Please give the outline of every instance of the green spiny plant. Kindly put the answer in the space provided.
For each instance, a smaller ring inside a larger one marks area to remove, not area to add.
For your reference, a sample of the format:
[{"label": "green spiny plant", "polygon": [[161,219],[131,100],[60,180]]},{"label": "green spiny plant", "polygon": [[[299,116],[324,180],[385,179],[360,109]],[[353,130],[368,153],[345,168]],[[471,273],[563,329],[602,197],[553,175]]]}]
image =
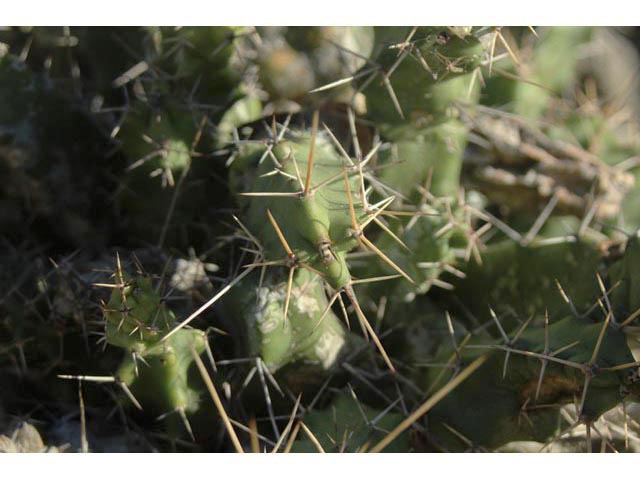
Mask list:
[{"label": "green spiny plant", "polygon": [[[321,278],[305,269],[300,269],[294,274],[290,294],[290,305],[286,305],[289,285],[286,281],[272,284],[273,276],[267,277],[260,286],[251,286],[244,284],[240,287],[243,305],[241,315],[247,323],[249,354],[260,357],[267,367],[274,372],[289,364],[299,362],[305,365],[314,366],[321,372],[332,368],[341,351],[348,343],[347,335],[340,319],[329,309],[326,295]],[[246,290],[251,292],[248,296]]]},{"label": "green spiny plant", "polygon": [[[637,148],[618,134],[632,124],[600,94],[585,48],[594,28],[400,27],[152,27],[109,30],[38,28],[0,31],[10,53],[0,52],[0,97],[8,107],[0,112],[0,168],[8,179],[0,189],[0,221],[12,252],[0,255],[0,363],[0,412],[72,412],[83,425],[109,407],[95,393],[110,393],[117,406],[133,404],[145,410],[120,409],[123,425],[143,431],[160,414],[171,448],[239,451],[269,446],[274,451],[419,451],[510,450],[519,441],[550,443],[567,431],[585,426],[588,450],[606,411],[638,401],[636,264],[637,238],[621,243],[623,229],[634,228],[634,198],[628,196]],[[160,279],[118,264],[109,282],[66,260],[70,245],[85,245],[90,238],[99,258],[101,244],[120,250],[153,242],[153,265],[167,261]],[[187,256],[217,263],[214,276],[198,270],[208,288],[178,287],[168,258]],[[95,122],[104,135],[77,141],[76,120]],[[82,172],[91,143],[100,146],[99,170],[87,176]],[[93,347],[94,313],[103,313],[105,352]],[[202,362],[210,331],[216,331],[214,375]],[[374,341],[388,368],[348,324],[351,316]],[[65,379],[107,383],[77,391],[54,376],[63,368]],[[108,220],[96,236],[85,226],[95,209]],[[110,287],[110,298],[98,308],[91,283]],[[203,380],[219,416],[200,397]],[[83,211],[98,190],[107,199]],[[181,438],[193,423],[192,443]],[[125,396],[113,394],[110,383],[121,388]],[[108,140],[120,147],[106,153]],[[213,315],[201,315],[216,303]],[[59,127],[70,124],[73,136]]]},{"label": "green spiny plant", "polygon": [[[629,386],[634,384],[632,374],[637,365],[627,346],[624,334],[610,324],[611,313],[598,323],[590,319],[569,316],[551,322],[547,316],[544,327],[531,327],[528,320],[511,334],[506,334],[495,317],[497,325],[504,339],[494,344],[490,337],[472,339],[458,350],[445,352],[439,358],[456,370],[476,359],[482,350],[492,351],[488,360],[464,383],[433,409],[427,419],[429,436],[436,445],[447,450],[458,450],[472,446],[493,449],[512,441],[525,440],[547,442],[565,432],[561,425],[559,410],[562,405],[575,404],[578,415],[574,425],[593,422],[601,415],[623,401],[629,394]],[[434,388],[446,378],[446,371],[433,370],[426,383]],[[473,401],[481,398],[484,406],[481,415],[466,415],[461,412],[476,410]]]},{"label": "green spiny plant", "polygon": [[[514,113],[534,121],[543,116],[555,97],[561,95],[575,83],[577,75],[577,66],[582,50],[591,37],[593,27],[555,27],[537,30],[535,34],[522,27],[516,34],[521,40],[518,47],[512,35],[505,36],[501,28],[495,28],[490,34],[490,61],[489,72],[503,73],[504,67],[508,70],[507,75],[493,75],[487,81],[487,85],[483,92],[485,104],[500,107],[508,104]],[[502,60],[495,54],[501,46],[504,53],[500,55]]]},{"label": "green spiny plant", "polygon": [[[303,422],[306,439],[299,438],[293,444],[291,451],[299,453],[305,452],[309,453],[318,451],[342,453],[347,452],[366,452],[369,447],[382,439],[387,432],[397,426],[402,418],[400,414],[387,411],[379,411],[361,403],[352,390],[351,394],[346,393],[338,394],[329,406],[322,410],[313,411],[305,416]],[[405,433],[390,444],[383,451],[389,453],[407,452],[409,448],[409,435]]]},{"label": "green spiny plant", "polygon": [[105,343],[125,350],[124,357],[115,375],[116,380],[128,392],[138,408],[146,407],[162,414],[178,411],[190,433],[191,431],[186,415],[199,409],[199,393],[189,383],[189,370],[195,359],[208,350],[208,341],[203,331],[189,328],[179,330],[169,338],[162,340],[176,324],[173,312],[167,308],[159,293],[154,287],[150,278],[142,276],[130,278],[123,272],[119,258],[113,284],[102,285],[113,289],[110,300],[104,308]]}]

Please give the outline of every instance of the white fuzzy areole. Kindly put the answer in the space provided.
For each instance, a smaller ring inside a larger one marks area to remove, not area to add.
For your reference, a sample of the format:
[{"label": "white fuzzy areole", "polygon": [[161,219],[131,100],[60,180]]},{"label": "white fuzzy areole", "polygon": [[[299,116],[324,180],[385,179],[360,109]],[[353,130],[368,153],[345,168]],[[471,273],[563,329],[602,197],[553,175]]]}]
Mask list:
[{"label": "white fuzzy areole", "polygon": [[338,334],[332,329],[326,329],[315,344],[314,352],[321,362],[324,369],[327,370],[332,366],[336,359],[345,342],[344,338]]}]

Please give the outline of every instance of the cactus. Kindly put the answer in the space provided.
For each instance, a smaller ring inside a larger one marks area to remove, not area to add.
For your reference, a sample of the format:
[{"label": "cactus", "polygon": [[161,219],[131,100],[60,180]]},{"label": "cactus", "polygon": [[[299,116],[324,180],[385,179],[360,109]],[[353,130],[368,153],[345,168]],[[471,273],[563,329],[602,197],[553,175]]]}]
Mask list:
[{"label": "cactus", "polygon": [[[392,429],[401,421],[401,417],[396,413],[381,412],[366,405],[360,404],[358,399],[348,394],[342,394],[337,396],[327,408],[319,411],[314,411],[305,416],[303,420],[306,426],[306,430],[313,435],[314,440],[299,438],[293,443],[292,452],[301,453],[317,452],[318,447],[313,443],[315,439],[325,452],[366,452],[367,448],[383,437],[384,433]],[[405,434],[390,444],[384,451],[388,453],[397,452],[406,452],[409,448],[408,435]]]},{"label": "cactus", "polygon": [[[465,279],[454,279],[455,293],[470,310],[480,313],[479,320],[490,320],[486,306],[491,306],[497,313],[514,313],[522,318],[543,314],[545,310],[561,315],[577,312],[581,314],[592,307],[599,292],[596,274],[601,269],[602,254],[596,241],[587,239],[577,241],[569,237],[568,239],[556,238],[555,242],[546,243],[542,241],[523,246],[511,240],[505,240],[493,244],[484,251],[482,257],[482,264],[472,262],[467,269]],[[582,282],[575,282],[576,274],[581,278]],[[521,294],[529,291],[528,295]],[[491,284],[491,288],[484,287]]]},{"label": "cactus", "polygon": [[326,295],[320,278],[307,270],[301,269],[295,273],[291,288],[291,302],[285,319],[284,305],[287,300],[287,282],[281,282],[273,285],[267,284],[255,288],[254,294],[247,296],[243,299],[245,305],[241,316],[248,322],[250,352],[259,355],[270,370],[274,372],[286,365],[297,362],[314,365],[321,371],[329,370],[333,366],[341,351],[347,344],[345,330],[337,316],[327,306]]},{"label": "cactus", "polygon": [[[368,238],[362,229],[384,211],[391,198],[376,207],[372,205],[365,211],[362,193],[364,189],[363,165],[354,163],[351,158],[341,158],[329,139],[317,132],[318,118],[315,114],[311,133],[291,133],[292,139],[282,141],[264,151],[258,146],[241,147],[243,151],[233,165],[242,172],[257,164],[257,171],[250,191],[238,194],[248,198],[247,226],[261,248],[261,255],[268,261],[255,263],[253,267],[281,265],[290,269],[284,311],[286,317],[290,300],[294,273],[300,267],[321,277],[334,293],[328,307],[344,292],[353,305],[366,335],[371,335],[389,367],[393,367],[361,308],[353,288],[354,282],[346,260],[347,253],[358,245],[374,253],[409,282],[414,281]],[[306,164],[298,162],[298,158],[307,160]]]},{"label": "cactus", "polygon": [[[592,27],[553,27],[539,30],[534,34],[523,29],[516,34],[521,38],[519,50],[514,45],[513,37],[507,39],[499,28],[490,33],[490,48],[492,59],[500,47],[509,54],[509,59],[492,62],[496,69],[506,64],[513,76],[493,75],[488,80],[484,92],[486,104],[499,107],[510,104],[513,112],[531,120],[540,118],[550,106],[555,95],[561,95],[575,83],[581,48],[588,42],[592,33]],[[509,66],[514,64],[515,49],[521,53],[516,57],[517,63],[513,69]]]},{"label": "cactus", "polygon": [[265,108],[265,113],[297,112],[304,106],[312,106],[321,103],[346,104],[358,103],[357,98],[361,98],[345,78],[349,80],[365,65],[372,52],[374,40],[374,31],[372,27],[358,27],[263,27],[258,29],[262,39],[255,53],[261,85],[268,95],[270,102]]},{"label": "cactus", "polygon": [[13,417],[28,418],[38,411],[38,428],[51,444],[68,443],[77,451],[112,449],[202,451],[437,451],[592,450],[596,437],[608,451],[635,450],[638,442],[629,436],[640,400],[637,263],[637,124],[619,107],[634,108],[633,94],[618,95],[612,87],[619,80],[594,48],[603,38],[597,27],[424,27],[276,27],[10,28],[0,31],[0,288],[0,391],[0,429]]},{"label": "cactus", "polygon": [[[404,204],[431,207],[418,213],[429,215],[418,220],[405,218],[393,225],[392,229],[405,243],[411,253],[383,237],[384,246],[389,248],[391,258],[416,281],[417,288],[410,289],[405,285],[399,286],[399,294],[408,300],[419,294],[426,293],[442,273],[444,266],[457,263],[452,249],[462,247],[477,248],[472,239],[474,228],[465,205],[466,201],[459,193],[462,162],[468,131],[459,117],[458,104],[477,102],[478,83],[477,72],[483,51],[482,43],[471,29],[454,30],[434,27],[413,29],[385,28],[375,29],[380,44],[387,46],[378,55],[377,60],[383,67],[382,82],[373,82],[364,89],[368,102],[369,114],[378,124],[384,139],[392,142],[392,148],[381,151],[378,161],[381,167],[379,180],[392,191],[401,193],[406,200],[396,199],[393,209],[402,209]],[[393,162],[399,162],[402,168],[392,168]]]},{"label": "cactus", "polygon": [[[565,429],[559,427],[559,406],[577,401],[578,422],[591,422],[618,404],[627,396],[628,374],[633,371],[634,360],[627,347],[624,335],[609,325],[609,318],[598,323],[569,316],[549,323],[546,327],[522,328],[508,336],[509,343],[481,346],[470,341],[461,353],[461,362],[466,363],[477,357],[483,348],[493,348],[507,352],[505,357],[496,352],[474,375],[434,409],[428,417],[428,435],[436,445],[455,451],[468,447],[461,439],[466,438],[477,448],[494,449],[511,441],[528,440],[547,442]],[[464,415],[460,412],[475,408],[469,403],[480,397],[485,405],[482,416]],[[431,382],[436,378],[436,373],[432,373]]]},{"label": "cactus", "polygon": [[[380,53],[377,61],[383,66],[382,82],[373,82],[363,91],[367,95],[369,114],[380,126],[383,136],[397,145],[397,158],[407,166],[400,175],[400,169],[389,168],[381,170],[381,179],[391,187],[408,196],[412,195],[416,184],[423,185],[428,175],[432,176],[432,194],[439,196],[456,194],[466,135],[465,128],[459,120],[455,106],[456,102],[473,102],[477,95],[477,82],[473,73],[478,66],[483,49],[479,40],[470,31],[459,37],[446,28],[440,29],[436,27],[422,28],[412,31],[385,27],[375,30],[381,45],[390,45]],[[407,38],[416,38],[415,42],[404,43]]]},{"label": "cactus", "polygon": [[[492,450],[509,443],[523,440],[541,442],[543,447],[562,435],[560,410],[563,405],[576,405],[577,417],[570,430],[580,423],[590,424],[625,400],[638,398],[637,364],[631,350],[633,334],[624,329],[632,320],[633,305],[628,305],[632,287],[629,267],[637,249],[633,237],[628,243],[626,256],[605,270],[601,252],[594,245],[569,242],[523,247],[508,241],[494,246],[484,255],[482,268],[468,271],[466,279],[459,281],[458,294],[470,299],[468,292],[480,292],[482,285],[495,284],[498,288],[477,299],[477,304],[468,303],[467,308],[477,313],[486,305],[497,304],[499,315],[488,309],[493,335],[485,324],[481,333],[454,344],[454,351],[443,342],[434,364],[445,364],[458,371],[485,351],[491,352],[488,360],[463,384],[432,410],[427,419],[426,440],[432,448],[456,451],[467,448]],[[431,391],[446,379],[445,371],[433,368],[416,381]],[[468,406],[468,400],[479,396],[491,407],[478,417],[460,415]],[[556,254],[560,259],[576,258],[568,279],[557,267]],[[579,268],[584,269],[580,277],[591,276],[592,282],[579,283],[574,280]],[[604,314],[597,307],[598,294],[604,296],[599,305],[608,304],[609,311]],[[615,286],[608,297],[602,276]],[[508,316],[527,318],[519,324]],[[523,291],[535,292],[534,296],[521,297]],[[512,293],[502,290],[501,285],[513,287]],[[625,324],[622,314],[630,318]],[[528,287],[529,282],[539,287]]]},{"label": "cactus", "polygon": [[162,304],[159,296],[152,287],[149,279],[142,278],[113,292],[112,297],[105,310],[106,336],[106,343],[126,350],[127,355],[119,369],[118,377],[127,383],[135,382],[139,371],[138,362],[152,361],[151,370],[165,386],[169,403],[175,408],[196,409],[190,391],[186,385],[186,371],[191,363],[191,348],[201,355],[204,351],[204,339],[201,331],[191,329],[181,330],[173,336],[174,340],[164,344],[159,341],[175,324],[175,316]]},{"label": "cactus", "polygon": [[189,372],[195,357],[203,354],[208,346],[208,341],[204,332],[196,329],[182,329],[168,336],[177,323],[173,312],[169,310],[152,284],[151,279],[146,277],[129,278],[123,271],[118,256],[118,267],[114,275],[113,293],[104,309],[105,331],[105,343],[126,351],[124,357],[115,374],[116,381],[130,388],[131,398],[138,408],[146,408],[158,414],[178,412],[189,432],[191,431],[186,415],[197,411],[200,405],[199,392],[190,385]]},{"label": "cactus", "polygon": [[[331,286],[336,289],[344,288],[351,281],[345,261],[345,253],[357,244],[351,229],[350,207],[354,210],[356,221],[364,216],[361,207],[347,196],[358,190],[355,176],[345,183],[346,167],[329,140],[323,136],[311,139],[303,133],[297,139],[280,143],[271,150],[276,160],[269,159],[258,166],[255,182],[249,191],[240,194],[257,200],[250,201],[247,217],[247,226],[262,242],[265,257],[274,259],[283,255],[283,245],[273,224],[278,225],[286,242],[302,263],[320,272]],[[248,162],[257,162],[262,152],[258,150],[248,155]],[[273,219],[273,223],[266,222],[269,212]]]}]

